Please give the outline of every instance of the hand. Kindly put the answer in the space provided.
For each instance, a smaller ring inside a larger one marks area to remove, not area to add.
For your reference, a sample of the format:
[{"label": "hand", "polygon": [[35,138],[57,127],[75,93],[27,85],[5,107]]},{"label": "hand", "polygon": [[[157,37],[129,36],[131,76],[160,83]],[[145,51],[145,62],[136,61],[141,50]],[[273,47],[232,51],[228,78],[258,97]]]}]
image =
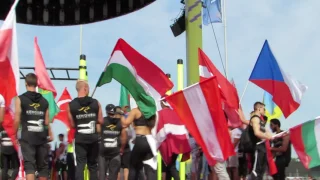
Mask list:
[{"label": "hand", "polygon": [[267,140],[272,140],[273,138],[273,136],[270,132],[267,132],[265,133],[266,137]]}]

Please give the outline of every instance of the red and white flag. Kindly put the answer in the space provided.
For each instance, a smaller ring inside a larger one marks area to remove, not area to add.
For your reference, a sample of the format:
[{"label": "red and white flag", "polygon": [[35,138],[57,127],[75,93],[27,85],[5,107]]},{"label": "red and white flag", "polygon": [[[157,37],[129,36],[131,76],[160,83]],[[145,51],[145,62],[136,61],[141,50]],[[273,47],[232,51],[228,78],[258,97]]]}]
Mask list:
[{"label": "red and white flag", "polygon": [[239,99],[238,97],[236,88],[225,78],[213,64],[206,54],[199,48],[198,51],[199,65],[199,69],[200,81],[202,81],[209,78],[213,76],[217,76],[217,81],[219,85],[220,90],[222,99],[226,103],[231,107],[237,109],[239,108]]},{"label": "red and white flag", "polygon": [[216,75],[219,86],[221,95],[221,96],[223,100],[223,107],[227,116],[228,116],[228,120],[229,126],[233,127],[237,127],[241,126],[242,123],[239,115],[237,112],[239,108],[239,99],[237,91],[235,87],[235,85],[230,83],[227,78],[225,78],[213,64],[206,54],[199,48],[198,51],[199,65],[199,69],[200,81],[202,81]]},{"label": "red and white flag", "polygon": [[156,138],[158,145],[158,150],[160,151],[162,158],[166,164],[170,164],[171,163],[171,159],[173,154],[183,154],[182,161],[188,160],[190,157],[191,148],[188,139],[188,132],[176,112],[169,108],[165,108],[161,110],[159,110],[157,116],[158,118]]},{"label": "red and white flag", "polygon": [[208,165],[213,165],[218,161],[225,161],[229,157],[235,154],[234,148],[231,141],[224,113],[221,106],[221,97],[216,76],[215,76],[193,85],[181,91],[179,91],[167,97],[166,100],[177,113],[181,120],[202,149],[208,161]]},{"label": "red and white flag", "polygon": [[67,112],[67,108],[72,99],[72,98],[66,87],[65,87],[61,96],[57,102],[57,106],[59,107],[60,111],[55,117],[54,119],[60,120],[62,122],[68,127],[66,128],[70,128],[70,125]]},{"label": "red and white flag", "polygon": [[19,89],[19,79],[20,81],[19,72],[18,54],[17,47],[16,24],[16,13],[15,9],[18,2],[18,0],[16,0],[12,6],[7,16],[0,29],[0,93],[3,97],[5,99],[5,103],[6,107],[9,107],[11,103],[13,98],[18,95]]}]

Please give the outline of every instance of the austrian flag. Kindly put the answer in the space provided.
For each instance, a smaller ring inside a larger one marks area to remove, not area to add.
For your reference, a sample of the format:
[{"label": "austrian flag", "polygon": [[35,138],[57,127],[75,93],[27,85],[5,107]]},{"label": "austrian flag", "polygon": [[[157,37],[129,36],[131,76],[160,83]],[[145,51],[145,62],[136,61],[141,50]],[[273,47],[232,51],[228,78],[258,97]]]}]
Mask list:
[{"label": "austrian flag", "polygon": [[177,113],[181,120],[202,149],[208,161],[209,165],[214,165],[216,161],[225,161],[229,157],[235,154],[234,148],[232,144],[230,136],[228,132],[227,122],[224,115],[221,105],[221,97],[219,91],[218,83],[216,77],[212,77],[208,79],[184,89],[186,90],[179,91],[171,95],[166,97],[166,100]]}]

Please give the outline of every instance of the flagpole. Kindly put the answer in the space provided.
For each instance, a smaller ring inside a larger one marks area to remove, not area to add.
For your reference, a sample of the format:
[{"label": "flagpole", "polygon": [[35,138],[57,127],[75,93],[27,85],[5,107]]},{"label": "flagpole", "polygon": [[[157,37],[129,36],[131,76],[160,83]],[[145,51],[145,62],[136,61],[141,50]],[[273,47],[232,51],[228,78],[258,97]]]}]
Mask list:
[{"label": "flagpole", "polygon": [[222,14],[223,18],[224,34],[224,42],[225,58],[225,69],[226,77],[228,80],[228,61],[227,46],[227,28],[226,13],[226,0],[223,0],[223,16]]},{"label": "flagpole", "polygon": [[82,44],[83,32],[83,28],[81,23],[80,28],[80,56],[82,53]]},{"label": "flagpole", "polygon": [[248,80],[245,87],[245,88],[242,94],[240,99],[239,104],[241,104],[243,98],[248,86],[249,82]]}]

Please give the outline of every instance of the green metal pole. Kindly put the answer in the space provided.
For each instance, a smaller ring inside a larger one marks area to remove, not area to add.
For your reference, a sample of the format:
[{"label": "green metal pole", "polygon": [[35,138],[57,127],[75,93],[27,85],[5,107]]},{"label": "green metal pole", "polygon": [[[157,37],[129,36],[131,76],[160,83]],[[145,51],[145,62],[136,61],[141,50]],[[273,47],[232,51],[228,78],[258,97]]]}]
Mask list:
[{"label": "green metal pole", "polygon": [[185,11],[186,21],[186,40],[187,46],[186,53],[187,79],[187,84],[188,86],[193,84],[199,82],[199,73],[198,52],[198,48],[202,48],[202,4],[201,0],[187,0],[185,1],[186,7]]}]

